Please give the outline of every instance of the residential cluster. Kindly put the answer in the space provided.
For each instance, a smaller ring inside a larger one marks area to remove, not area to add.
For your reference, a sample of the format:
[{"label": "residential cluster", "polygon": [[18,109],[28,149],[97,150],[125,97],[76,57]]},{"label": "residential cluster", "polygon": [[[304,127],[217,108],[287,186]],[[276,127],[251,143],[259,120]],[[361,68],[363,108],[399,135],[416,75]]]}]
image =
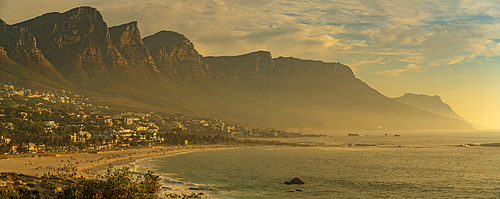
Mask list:
[{"label": "residential cluster", "polygon": [[106,149],[124,147],[147,146],[162,144],[178,145],[236,143],[244,141],[238,138],[276,137],[288,137],[307,136],[302,134],[273,130],[244,128],[240,126],[226,123],[221,120],[204,118],[195,118],[179,115],[171,115],[164,113],[146,112],[123,110],[103,105],[96,105],[87,97],[62,90],[56,91],[34,91],[30,89],[18,88],[12,85],[4,85],[0,91],[0,153],[7,154],[54,152],[69,151]]}]

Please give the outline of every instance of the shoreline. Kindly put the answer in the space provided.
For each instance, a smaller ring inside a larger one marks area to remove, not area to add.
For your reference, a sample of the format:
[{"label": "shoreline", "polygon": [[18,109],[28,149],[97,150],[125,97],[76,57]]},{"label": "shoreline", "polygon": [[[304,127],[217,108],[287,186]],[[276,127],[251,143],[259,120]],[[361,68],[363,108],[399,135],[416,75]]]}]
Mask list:
[{"label": "shoreline", "polygon": [[38,189],[45,198],[55,198],[55,194],[50,189],[48,185],[49,182],[59,181],[63,186],[75,183],[77,178],[81,177],[94,179],[98,175],[104,175],[111,164],[114,169],[121,168],[142,159],[152,158],[176,154],[193,151],[197,151],[221,149],[230,149],[241,148],[245,146],[202,145],[199,146],[159,146],[144,148],[109,151],[92,152],[47,156],[18,157],[6,159],[0,159],[0,187],[25,187],[31,189]]},{"label": "shoreline", "polygon": [[110,164],[114,167],[118,167],[125,166],[140,159],[148,158],[165,155],[169,155],[183,152],[205,150],[254,147],[262,147],[261,145],[257,146],[216,145],[195,145],[191,146],[156,146],[144,148],[139,148],[118,150],[64,154],[47,156],[15,157],[4,159],[0,159],[0,173],[17,173],[41,177],[44,176],[50,177],[79,175],[94,178],[99,171],[106,171]]},{"label": "shoreline", "polygon": [[114,151],[106,151],[79,153],[59,155],[47,156],[25,157],[19,157],[0,160],[0,173],[19,173],[36,176],[55,176],[80,175],[93,178],[102,171],[106,171],[110,164],[114,167],[118,167],[125,166],[140,159],[191,151],[205,150],[227,148],[239,148],[242,146],[214,146],[209,145],[205,146],[190,146],[186,147],[170,146],[159,146],[135,149],[129,149]]}]

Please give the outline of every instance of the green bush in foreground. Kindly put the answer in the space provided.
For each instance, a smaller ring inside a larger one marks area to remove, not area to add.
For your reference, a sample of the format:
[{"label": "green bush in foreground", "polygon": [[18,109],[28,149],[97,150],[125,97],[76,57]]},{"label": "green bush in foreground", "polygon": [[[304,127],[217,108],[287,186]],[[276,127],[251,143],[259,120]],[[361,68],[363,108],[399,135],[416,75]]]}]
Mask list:
[{"label": "green bush in foreground", "polygon": [[[62,187],[60,181],[47,182],[47,187],[55,193],[58,199],[65,199],[69,198],[74,199],[154,199],[161,198],[158,196],[160,189],[158,178],[160,177],[153,175],[153,171],[148,171],[148,173],[135,176],[131,174],[130,168],[126,167],[115,169],[110,165],[105,175],[98,175],[95,179],[85,178],[76,179],[75,183]],[[0,187],[0,199],[42,199],[44,198],[39,190],[31,190],[26,187],[19,187],[15,188],[10,185],[5,188]],[[167,198],[180,198],[184,199],[195,198],[201,198],[201,196],[195,193],[190,194],[183,194],[179,195],[175,194],[168,194],[164,196]]]},{"label": "green bush in foreground", "polygon": [[130,168],[126,167],[119,169],[114,169],[110,166],[105,175],[99,175],[94,179],[81,178],[76,180],[77,182],[64,187],[63,190],[57,193],[57,198],[60,199],[70,198],[81,199],[138,199],[154,199],[158,198],[160,187],[158,180],[158,176],[153,175],[153,172],[148,171],[148,173],[139,175],[135,177],[130,173]]},{"label": "green bush in foreground", "polygon": [[7,188],[0,187],[0,199],[42,199],[44,198],[40,191],[38,190],[30,190],[29,188],[23,187],[18,187],[14,189],[14,188],[8,186]]}]

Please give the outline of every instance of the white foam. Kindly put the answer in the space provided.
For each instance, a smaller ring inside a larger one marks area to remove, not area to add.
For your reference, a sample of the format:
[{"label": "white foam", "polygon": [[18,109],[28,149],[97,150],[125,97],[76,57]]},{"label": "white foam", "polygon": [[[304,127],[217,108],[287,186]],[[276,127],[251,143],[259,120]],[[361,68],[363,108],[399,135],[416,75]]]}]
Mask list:
[{"label": "white foam", "polygon": [[160,171],[155,160],[176,155],[190,153],[194,151],[188,151],[176,153],[150,157],[137,160],[135,162],[122,166],[126,166],[131,168],[132,173],[136,175],[146,173],[149,171],[153,171],[154,175],[158,175],[161,188],[160,192],[160,196],[164,196],[166,194],[182,194],[201,193],[205,196],[211,197],[215,194],[215,190],[210,190],[204,189],[207,185],[183,182],[171,177],[177,174],[171,173],[165,173]]}]

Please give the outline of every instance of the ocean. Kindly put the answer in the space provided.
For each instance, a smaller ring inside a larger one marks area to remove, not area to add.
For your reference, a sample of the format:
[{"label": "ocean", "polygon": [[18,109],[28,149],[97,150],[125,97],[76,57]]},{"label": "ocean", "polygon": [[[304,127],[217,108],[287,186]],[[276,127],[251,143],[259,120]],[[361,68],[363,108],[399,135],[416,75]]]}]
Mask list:
[{"label": "ocean", "polygon": [[[145,172],[151,170],[161,177],[162,193],[202,193],[203,197],[214,198],[500,198],[500,147],[485,147],[484,144],[493,143],[500,143],[500,134],[496,131],[449,132],[436,131],[432,132],[359,132],[360,136],[347,136],[348,133],[320,132],[329,136],[327,137],[275,139],[281,141],[321,145],[312,147],[262,147],[210,150],[191,152],[137,161],[132,169],[137,172]],[[296,177],[303,179],[307,183],[300,185],[287,185],[283,183]],[[394,134],[401,135],[397,138]]]}]

